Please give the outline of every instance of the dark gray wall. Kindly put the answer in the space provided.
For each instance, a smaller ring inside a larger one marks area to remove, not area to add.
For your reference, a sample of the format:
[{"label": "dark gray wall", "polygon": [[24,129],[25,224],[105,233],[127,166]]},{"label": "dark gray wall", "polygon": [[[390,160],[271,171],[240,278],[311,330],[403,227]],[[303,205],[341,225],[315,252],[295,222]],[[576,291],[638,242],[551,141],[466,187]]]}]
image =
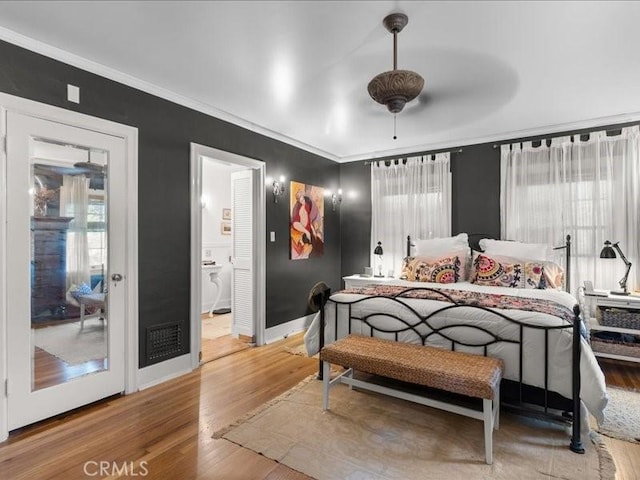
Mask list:
[{"label": "dark gray wall", "polygon": [[363,268],[370,265],[371,208],[371,179],[370,166],[360,162],[340,164],[340,184],[343,191],[343,200],[340,206],[341,215],[342,275],[349,275],[363,272]]},{"label": "dark gray wall", "polygon": [[[500,159],[498,151],[489,144],[466,146],[461,153],[454,152],[451,156],[452,186],[452,234],[463,232],[486,233],[498,238],[500,233],[499,196]],[[358,197],[354,199],[345,199],[342,204],[341,232],[342,262],[342,276],[361,272],[370,262],[371,206],[370,165],[360,161],[339,165],[342,190],[352,189],[358,191]],[[398,232],[398,235],[404,238],[413,232]],[[406,155],[414,156],[422,153]]]},{"label": "dark gray wall", "polygon": [[[183,343],[180,354],[189,352],[190,240],[189,143],[194,142],[264,161],[268,175],[277,177],[282,173],[289,179],[321,186],[335,185],[339,178],[339,165],[332,161],[143,92],[4,42],[0,42],[0,91],[139,128],[139,142],[139,323],[140,344],[139,367],[145,366],[165,359],[149,360],[147,353],[147,328],[163,324],[179,324]],[[288,196],[276,205],[267,194],[267,232],[275,230],[277,242],[267,244],[267,275],[266,326],[271,327],[307,315],[307,292],[316,281],[321,280],[333,285],[338,284],[340,269],[340,225],[338,212],[332,212],[329,203],[325,219],[325,253],[322,258],[302,261],[289,261],[289,229]],[[68,82],[81,88],[81,104],[66,102],[66,90]]]}]

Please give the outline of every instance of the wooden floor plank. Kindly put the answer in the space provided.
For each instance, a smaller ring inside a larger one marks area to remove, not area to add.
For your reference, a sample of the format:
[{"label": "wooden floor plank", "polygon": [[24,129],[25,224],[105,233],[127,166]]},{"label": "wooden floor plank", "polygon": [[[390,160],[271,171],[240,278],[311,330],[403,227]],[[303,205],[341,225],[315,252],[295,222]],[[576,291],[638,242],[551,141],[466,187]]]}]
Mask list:
[{"label": "wooden floor plank", "polygon": [[[317,360],[290,354],[284,351],[301,343],[300,335],[294,335],[283,341],[262,347],[241,351],[205,364],[195,371],[176,379],[128,396],[117,396],[13,432],[8,440],[0,445],[0,479],[36,479],[66,480],[93,478],[205,479],[303,480],[308,477],[230,442],[210,438],[214,432],[291,388],[304,378],[316,372]],[[617,480],[637,479],[640,468],[640,446],[605,438],[618,467]],[[609,386],[640,389],[640,365],[609,361],[602,363]],[[88,476],[84,470],[95,468],[96,462],[114,462],[119,469],[128,468],[128,475]],[[142,467],[149,473],[141,477]]]}]

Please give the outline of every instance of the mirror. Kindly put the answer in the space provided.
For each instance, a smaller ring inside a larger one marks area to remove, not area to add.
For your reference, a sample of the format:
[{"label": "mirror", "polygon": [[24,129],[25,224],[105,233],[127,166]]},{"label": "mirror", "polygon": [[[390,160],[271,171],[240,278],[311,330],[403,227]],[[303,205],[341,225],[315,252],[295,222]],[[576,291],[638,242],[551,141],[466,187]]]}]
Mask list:
[{"label": "mirror", "polygon": [[108,369],[107,341],[108,317],[108,281],[108,217],[107,180],[108,152],[84,146],[69,145],[41,138],[32,138],[30,163],[33,206],[31,217],[31,298],[32,390],[50,387],[79,377]]}]

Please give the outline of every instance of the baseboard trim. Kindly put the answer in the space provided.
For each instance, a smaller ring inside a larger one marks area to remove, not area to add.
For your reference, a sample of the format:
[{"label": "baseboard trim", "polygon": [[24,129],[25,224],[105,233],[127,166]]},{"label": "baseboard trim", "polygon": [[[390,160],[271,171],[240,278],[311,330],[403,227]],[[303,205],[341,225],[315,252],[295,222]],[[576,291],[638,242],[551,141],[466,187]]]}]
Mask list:
[{"label": "baseboard trim", "polygon": [[190,354],[186,354],[138,370],[138,389],[143,390],[165,382],[191,372],[192,370]]},{"label": "baseboard trim", "polygon": [[292,334],[304,331],[308,328],[316,314],[311,314],[306,316],[295,319],[266,329],[265,332],[265,343],[269,344],[287,337]]}]

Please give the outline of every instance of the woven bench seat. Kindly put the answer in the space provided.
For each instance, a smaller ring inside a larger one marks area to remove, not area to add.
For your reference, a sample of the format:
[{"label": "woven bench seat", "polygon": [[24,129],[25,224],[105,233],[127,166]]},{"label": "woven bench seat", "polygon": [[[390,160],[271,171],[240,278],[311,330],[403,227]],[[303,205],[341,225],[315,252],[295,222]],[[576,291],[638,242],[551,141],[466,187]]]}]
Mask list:
[{"label": "woven bench seat", "polygon": [[493,399],[496,388],[501,379],[503,362],[499,359],[419,345],[402,343],[370,337],[351,335],[323,348],[320,358],[333,364],[348,366],[355,370],[434,388],[476,398]]},{"label": "woven bench seat", "polygon": [[[487,463],[492,464],[492,430],[498,428],[499,410],[499,388],[503,370],[503,362],[499,359],[419,345],[409,344],[376,338],[354,335],[350,335],[322,348],[320,358],[323,363],[323,378],[324,384],[323,409],[328,409],[329,389],[336,383],[344,383],[361,388],[378,392],[483,420],[485,425],[485,453]],[[483,399],[483,411],[476,410],[446,403],[353,378],[354,370],[475,398]],[[330,363],[349,368],[331,381],[329,375]]]}]

